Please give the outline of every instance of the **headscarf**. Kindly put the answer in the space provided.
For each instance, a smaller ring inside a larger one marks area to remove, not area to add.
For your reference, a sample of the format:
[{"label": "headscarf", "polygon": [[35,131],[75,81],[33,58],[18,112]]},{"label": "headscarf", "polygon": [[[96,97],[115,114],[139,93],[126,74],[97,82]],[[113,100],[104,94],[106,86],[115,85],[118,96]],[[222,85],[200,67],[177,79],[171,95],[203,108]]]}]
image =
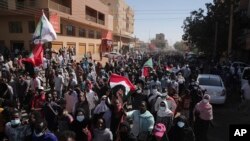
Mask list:
[{"label": "headscarf", "polygon": [[209,103],[210,97],[208,94],[206,94],[202,97],[204,98],[198,103],[197,104],[195,108],[200,114],[199,115],[200,118],[204,120],[212,120],[213,118],[213,114],[212,105]]},{"label": "headscarf", "polygon": [[94,110],[94,114],[98,114],[103,113],[109,110],[109,109],[106,103],[106,98],[105,97],[107,96],[103,96],[101,101],[96,107]]},{"label": "headscarf", "polygon": [[162,102],[161,100],[161,103],[164,102],[166,109],[165,107],[165,111],[164,111],[159,108],[159,110],[157,112],[157,116],[161,117],[165,117],[168,116],[166,117],[173,116],[173,112],[168,108],[168,106],[167,102],[163,100]]}]

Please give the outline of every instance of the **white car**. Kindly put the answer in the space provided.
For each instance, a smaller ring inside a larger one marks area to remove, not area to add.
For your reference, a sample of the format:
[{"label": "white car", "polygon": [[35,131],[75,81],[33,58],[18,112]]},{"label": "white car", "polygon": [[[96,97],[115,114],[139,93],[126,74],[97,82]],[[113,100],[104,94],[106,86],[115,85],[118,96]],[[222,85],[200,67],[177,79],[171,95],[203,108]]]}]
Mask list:
[{"label": "white car", "polygon": [[242,73],[241,80],[241,86],[242,86],[247,83],[248,83],[248,81],[250,78],[250,67],[245,67]]},{"label": "white car", "polygon": [[108,52],[103,55],[103,56],[111,59],[115,58],[114,59],[122,58],[122,55],[120,53],[116,52]]},{"label": "white car", "polygon": [[[243,71],[244,68],[248,66],[246,63],[242,62],[233,62],[230,67],[230,72],[231,74],[235,74],[235,68],[237,68],[237,71],[236,69],[238,76],[239,74],[240,78]],[[240,71],[239,69],[240,67]]]},{"label": "white car", "polygon": [[207,91],[204,93],[210,95],[211,99],[210,98],[210,103],[215,104],[224,104],[226,99],[226,89],[222,80],[220,76],[219,75],[205,74],[199,74],[197,78],[197,81],[202,89]]}]

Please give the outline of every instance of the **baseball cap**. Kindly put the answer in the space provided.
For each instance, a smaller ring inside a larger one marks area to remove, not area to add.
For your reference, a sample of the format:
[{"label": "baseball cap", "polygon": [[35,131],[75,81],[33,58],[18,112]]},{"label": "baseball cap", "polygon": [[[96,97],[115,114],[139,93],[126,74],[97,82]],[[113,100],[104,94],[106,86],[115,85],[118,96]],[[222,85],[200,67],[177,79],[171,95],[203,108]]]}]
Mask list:
[{"label": "baseball cap", "polygon": [[162,138],[165,132],[166,132],[166,128],[164,124],[160,123],[158,123],[154,126],[153,135],[156,137]]}]

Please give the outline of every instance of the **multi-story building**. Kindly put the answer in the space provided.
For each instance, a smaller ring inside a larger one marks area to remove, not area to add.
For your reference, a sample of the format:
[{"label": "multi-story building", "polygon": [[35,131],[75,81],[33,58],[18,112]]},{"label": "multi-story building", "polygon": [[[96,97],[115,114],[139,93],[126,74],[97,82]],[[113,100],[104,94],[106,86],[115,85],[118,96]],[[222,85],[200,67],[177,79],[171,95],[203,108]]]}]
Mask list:
[{"label": "multi-story building", "polygon": [[125,0],[101,0],[104,4],[109,6],[109,14],[112,15],[113,15],[113,45],[114,49],[120,50],[122,46],[129,46],[130,43],[133,42],[134,38],[133,36],[134,30],[134,10],[129,6],[125,3]]},{"label": "multi-story building", "polygon": [[164,48],[168,47],[168,43],[166,39],[165,40],[165,35],[162,33],[158,33],[160,34],[156,34],[156,38],[152,40],[151,39],[151,43],[153,43],[156,47],[160,48]]},{"label": "multi-story building", "polygon": [[82,55],[88,53],[97,53],[101,50],[99,49],[103,33],[113,30],[113,16],[109,14],[109,6],[106,5],[99,0],[0,0],[0,25],[1,29],[0,40],[0,44],[1,44],[14,51],[18,49],[19,50],[30,50],[32,47],[32,35],[34,32],[37,23],[42,13],[42,9],[52,24],[58,36],[57,40],[47,44],[46,46],[58,51],[62,47],[71,47],[75,48],[78,55]]}]

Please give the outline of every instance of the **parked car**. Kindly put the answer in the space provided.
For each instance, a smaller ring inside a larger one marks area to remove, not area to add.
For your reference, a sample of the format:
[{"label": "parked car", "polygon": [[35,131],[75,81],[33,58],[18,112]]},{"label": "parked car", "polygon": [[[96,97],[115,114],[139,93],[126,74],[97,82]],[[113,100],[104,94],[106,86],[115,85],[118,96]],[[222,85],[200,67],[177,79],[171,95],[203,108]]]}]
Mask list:
[{"label": "parked car", "polygon": [[247,83],[248,83],[248,81],[250,78],[250,67],[245,67],[242,73],[241,80],[241,86],[242,86]]},{"label": "parked car", "polygon": [[109,58],[113,59],[114,58],[115,59],[122,58],[122,55],[120,53],[116,52],[107,52],[106,54],[105,52],[103,56]]},{"label": "parked car", "polygon": [[[238,62],[235,62],[231,63],[230,68],[230,72],[231,74],[235,74],[235,68],[237,68],[237,70],[236,70],[238,75],[239,75],[240,78],[242,74],[244,68],[248,66],[248,64],[245,64],[247,63],[236,61]],[[240,71],[238,70],[240,67]]]},{"label": "parked car", "polygon": [[205,90],[205,94],[206,94],[210,95],[211,98],[210,103],[215,104],[224,104],[226,99],[226,89],[223,82],[222,78],[218,75],[206,74],[199,74],[197,78],[197,81],[202,89]]}]

